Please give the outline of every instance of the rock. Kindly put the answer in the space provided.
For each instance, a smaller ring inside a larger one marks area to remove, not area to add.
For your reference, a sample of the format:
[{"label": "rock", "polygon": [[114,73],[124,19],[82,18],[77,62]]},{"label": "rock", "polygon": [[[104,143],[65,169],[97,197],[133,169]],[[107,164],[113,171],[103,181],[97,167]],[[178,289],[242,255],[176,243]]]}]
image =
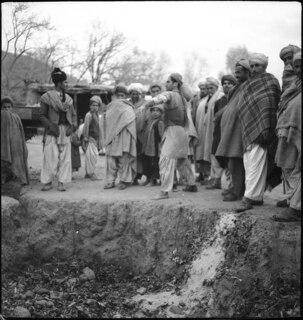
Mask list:
[{"label": "rock", "polygon": [[51,301],[47,301],[45,305],[48,307],[53,307],[54,305],[55,304]]},{"label": "rock", "polygon": [[70,278],[66,283],[68,287],[70,287],[75,286],[77,282],[77,278]]},{"label": "rock", "polygon": [[136,290],[136,292],[142,295],[145,293],[146,293],[147,289],[143,287],[140,287],[140,288]]},{"label": "rock", "polygon": [[13,316],[15,317],[26,318],[30,318],[31,316],[31,314],[29,310],[25,308],[21,307],[19,307],[19,306],[15,308],[13,312]]},{"label": "rock", "polygon": [[136,307],[136,302],[134,301],[128,300],[124,302],[123,301],[123,306],[129,309],[132,309]]},{"label": "rock", "polygon": [[33,291],[29,290],[28,289],[25,293],[25,297],[28,298],[32,298],[36,295],[35,294]]},{"label": "rock", "polygon": [[79,280],[82,282],[84,282],[88,280],[87,276],[85,274],[81,274],[79,277]]},{"label": "rock", "polygon": [[184,313],[178,306],[172,305],[169,309],[170,312],[176,314],[184,314]]},{"label": "rock", "polygon": [[48,301],[46,300],[38,300],[40,301],[36,301],[35,304],[37,306],[42,306],[46,305]]},{"label": "rock", "polygon": [[98,302],[94,299],[87,299],[86,304],[91,305],[93,305],[97,303]]},{"label": "rock", "polygon": [[185,307],[186,305],[184,301],[180,301],[179,304],[181,307]]},{"label": "rock", "polygon": [[62,292],[54,291],[50,291],[50,298],[53,299],[61,299],[63,298],[63,294],[65,293]]},{"label": "rock", "polygon": [[94,271],[87,267],[86,266],[83,270],[83,274],[87,277],[88,280],[93,280],[95,279],[95,275]]},{"label": "rock", "polygon": [[41,294],[49,294],[49,290],[45,288],[41,288],[37,290],[36,293]]}]

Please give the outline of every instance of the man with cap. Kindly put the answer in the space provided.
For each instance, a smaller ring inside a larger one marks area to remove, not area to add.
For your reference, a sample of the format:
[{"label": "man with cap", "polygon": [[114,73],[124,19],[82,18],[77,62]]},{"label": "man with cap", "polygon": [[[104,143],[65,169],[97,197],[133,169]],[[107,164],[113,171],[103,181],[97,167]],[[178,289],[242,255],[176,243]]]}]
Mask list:
[{"label": "man with cap", "polygon": [[197,109],[196,118],[196,122],[195,124],[199,140],[195,148],[195,158],[197,165],[196,171],[199,172],[200,183],[204,185],[208,182],[210,177],[211,163],[211,151],[213,139],[214,119],[214,108],[215,102],[219,99],[224,95],[219,89],[219,81],[211,77],[206,79],[206,83],[208,94],[205,98],[202,99]]},{"label": "man with cap", "polygon": [[73,106],[73,99],[65,92],[67,85],[67,77],[65,73],[58,68],[55,68],[51,74],[52,80],[55,85],[55,89],[47,92],[41,96],[40,103],[40,118],[42,123],[45,128],[44,137],[44,152],[43,163],[41,173],[42,191],[46,191],[52,189],[52,180],[57,174],[58,180],[58,191],[66,191],[64,184],[70,182],[72,178],[71,151],[71,135],[74,129],[77,128],[77,119],[75,110]]},{"label": "man with cap", "polygon": [[188,159],[188,150],[189,146],[188,141],[188,135],[185,129],[187,122],[187,116],[186,105],[190,98],[184,88],[181,74],[173,73],[168,78],[166,85],[166,91],[153,98],[145,104],[145,107],[152,107],[159,104],[164,104],[164,125],[165,129],[162,140],[161,145],[160,161],[159,161],[161,185],[161,192],[154,200],[166,199],[169,198],[169,192],[173,190],[174,176],[174,172],[176,168],[179,171],[180,177],[186,181],[186,186],[184,191],[196,192],[197,188],[194,175],[192,171],[190,162]]},{"label": "man with cap", "polygon": [[228,168],[231,174],[232,181],[231,186],[226,192],[222,193],[223,197],[223,201],[234,201],[242,199],[245,189],[245,173],[243,161],[243,152],[242,143],[240,122],[239,122],[237,106],[241,97],[243,83],[250,77],[250,65],[248,60],[242,59],[235,64],[235,76],[237,80],[237,84],[229,93],[229,97],[228,102],[222,115],[220,126],[221,136],[220,141],[215,154],[218,161],[223,168]]},{"label": "man with cap", "polygon": [[245,193],[241,205],[236,208],[236,212],[241,212],[250,209],[255,205],[263,205],[263,197],[266,187],[267,176],[269,173],[268,167],[275,155],[275,149],[277,140],[275,135],[276,121],[276,114],[281,93],[279,82],[272,74],[265,72],[268,64],[268,59],[263,53],[253,53],[249,59],[251,72],[251,77],[243,84],[242,91],[242,96],[238,106],[238,113],[240,122],[243,147],[244,152],[243,157],[245,172]]},{"label": "man with cap", "polygon": [[129,100],[132,104],[134,108],[136,116],[137,143],[137,174],[134,180],[133,184],[138,186],[138,180],[142,179],[143,171],[144,155],[142,151],[143,147],[145,134],[144,133],[146,127],[147,121],[145,112],[139,112],[139,108],[145,103],[145,99],[142,98],[143,86],[139,83],[134,83],[129,86],[128,91],[130,95],[130,99]]},{"label": "man with cap", "polygon": [[292,66],[293,58],[296,53],[301,51],[301,50],[298,46],[289,44],[289,45],[281,49],[280,54],[280,58],[284,63],[284,68],[282,78],[282,92],[284,92],[286,88],[290,86],[293,81],[296,77],[296,75],[294,71]]},{"label": "man with cap", "polygon": [[98,153],[102,146],[102,142],[101,125],[99,119],[99,109],[102,103],[100,96],[95,95],[90,98],[90,111],[86,115],[84,121],[84,125],[82,134],[83,136],[83,149],[85,152],[85,178],[89,178],[93,180],[98,180],[95,172],[98,158]]},{"label": "man with cap", "polygon": [[1,183],[2,187],[1,189],[2,193],[11,196],[11,188],[4,186],[6,183],[11,182],[16,185],[16,189],[17,193],[13,192],[13,197],[19,198],[21,190],[21,185],[29,184],[29,176],[27,158],[28,160],[28,151],[25,138],[24,131],[20,117],[12,111],[14,103],[11,97],[7,96],[1,99]]},{"label": "man with cap", "polygon": [[[163,134],[164,130],[163,113],[164,106],[162,103],[161,105],[157,105],[146,110],[141,108],[142,113],[144,113],[146,117],[147,121],[145,132],[145,135],[142,152],[144,154],[143,173],[146,177],[146,181],[142,184],[145,186],[149,185],[153,186],[157,185],[157,181],[160,177],[159,172],[159,166],[160,144]],[[162,92],[162,87],[159,83],[155,83],[151,85],[149,90],[152,98],[156,96]]]},{"label": "man with cap", "polygon": [[[215,102],[214,111],[214,119],[213,140],[211,154],[211,183],[205,188],[210,190],[213,189],[221,189],[221,179],[224,169],[220,165],[215,157],[215,155],[221,136],[220,127],[221,117],[227,103],[228,99],[229,92],[233,89],[236,83],[236,79],[231,75],[224,75],[221,80],[221,82],[223,89],[224,95],[219,99]],[[230,173],[228,169],[224,171],[229,181],[230,179]]]},{"label": "man with cap", "polygon": [[123,190],[133,183],[136,173],[136,158],[137,154],[136,149],[136,118],[133,106],[126,98],[127,94],[127,89],[124,85],[120,84],[115,87],[114,92],[113,101],[109,104],[105,113],[102,119],[102,123],[104,146],[106,150],[105,154],[106,164],[106,184],[103,189],[115,188],[115,182],[118,176],[120,181],[118,187],[119,190]]},{"label": "man with cap", "polygon": [[293,58],[293,68],[296,74],[296,78],[290,86],[282,94],[278,112],[278,119],[276,128],[276,132],[278,137],[278,145],[275,159],[278,166],[282,168],[282,175],[285,188],[285,193],[286,199],[277,203],[278,206],[285,207],[284,211],[272,218],[276,221],[285,222],[297,221],[301,220],[301,166],[302,118],[302,81],[301,58],[301,52],[297,52]]},{"label": "man with cap", "polygon": [[194,95],[194,97],[190,100],[191,108],[191,112],[193,123],[195,123],[196,116],[196,112],[199,104],[203,98],[207,96],[207,92],[206,81],[201,81],[198,83],[199,93]]}]

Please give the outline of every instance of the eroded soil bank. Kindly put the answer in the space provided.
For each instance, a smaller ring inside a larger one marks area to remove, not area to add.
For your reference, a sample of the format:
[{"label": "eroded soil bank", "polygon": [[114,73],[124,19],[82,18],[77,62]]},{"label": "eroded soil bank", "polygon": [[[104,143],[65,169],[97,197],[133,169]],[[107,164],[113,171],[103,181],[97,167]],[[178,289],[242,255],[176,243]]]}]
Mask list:
[{"label": "eroded soil bank", "polygon": [[[30,268],[41,268],[55,259],[63,264],[67,270],[72,270],[72,261],[78,260],[79,270],[71,275],[65,275],[61,289],[71,296],[70,286],[62,286],[73,278],[81,288],[101,285],[103,289],[107,288],[98,276],[94,280],[81,281],[80,274],[83,267],[90,267],[97,275],[100,270],[120,269],[116,276],[120,285],[108,290],[118,294],[127,307],[121,309],[120,303],[115,305],[115,295],[109,295],[114,302],[110,313],[104,306],[104,301],[92,290],[86,290],[85,299],[93,299],[99,307],[87,315],[103,317],[260,317],[300,316],[299,291],[300,287],[301,227],[296,223],[285,224],[274,222],[265,214],[258,214],[253,210],[241,215],[235,215],[230,210],[202,208],[189,201],[162,201],[158,202],[120,199],[74,199],[49,197],[29,193],[21,197],[20,202],[8,197],[2,197],[2,275],[7,280],[6,275],[14,273],[19,275]],[[17,305],[30,308],[31,298],[23,297],[26,291],[33,291],[35,299],[40,298],[36,283],[27,284],[17,290],[21,295],[14,300]],[[52,287],[52,280],[43,285],[48,287],[44,294],[53,303],[40,307],[41,310],[58,310],[58,299],[52,299],[50,292],[60,289]],[[70,316],[66,309],[79,307],[79,301],[72,300],[60,306],[62,315]],[[15,282],[6,282],[7,294]],[[107,278],[116,283],[113,277],[103,273],[103,280]],[[152,282],[137,282],[141,278]],[[94,308],[89,303],[84,308]],[[59,316],[54,312],[48,316]]]}]

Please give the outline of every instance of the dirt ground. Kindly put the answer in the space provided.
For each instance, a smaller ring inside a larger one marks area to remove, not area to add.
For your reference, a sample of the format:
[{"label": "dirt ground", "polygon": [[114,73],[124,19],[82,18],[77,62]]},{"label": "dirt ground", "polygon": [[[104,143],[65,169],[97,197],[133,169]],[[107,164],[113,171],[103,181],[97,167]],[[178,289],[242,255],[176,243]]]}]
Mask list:
[{"label": "dirt ground", "polygon": [[[104,155],[99,155],[97,167],[97,175],[100,180],[96,181],[92,181],[84,178],[85,172],[84,166],[85,162],[84,155],[81,149],[81,165],[80,171],[72,174],[74,179],[67,187],[67,192],[61,192],[57,191],[55,182],[52,190],[45,192],[41,192],[40,175],[43,157],[42,144],[42,136],[36,136],[27,142],[29,153],[28,163],[30,172],[31,181],[30,185],[23,188],[22,194],[27,193],[43,199],[46,198],[50,200],[55,199],[78,200],[82,199],[91,200],[134,200],[153,201],[152,198],[158,194],[160,190],[160,186],[131,186],[124,190],[113,189],[105,190],[103,188],[105,184],[105,159]],[[159,201],[168,203],[180,201],[185,205],[187,204],[196,205],[202,209],[211,209],[223,211],[231,211],[241,202],[223,202],[221,194],[222,190],[206,190],[205,187],[198,184],[198,192],[194,193],[186,192],[182,192],[182,186],[178,186],[178,192],[172,192],[169,199]],[[277,208],[274,203],[282,197],[282,185],[280,185],[270,192],[265,193],[263,206],[252,209],[251,213],[255,213],[259,216],[265,218],[269,218],[281,209]],[[227,184],[223,177],[222,187],[226,188]],[[141,182],[144,182],[144,177]]]}]

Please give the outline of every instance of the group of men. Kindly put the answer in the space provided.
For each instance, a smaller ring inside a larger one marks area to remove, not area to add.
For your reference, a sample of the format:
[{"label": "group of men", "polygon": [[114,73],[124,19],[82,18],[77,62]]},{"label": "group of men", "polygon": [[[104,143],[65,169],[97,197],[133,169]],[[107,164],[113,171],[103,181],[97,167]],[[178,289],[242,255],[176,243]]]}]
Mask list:
[{"label": "group of men", "polygon": [[[268,64],[268,57],[260,53],[252,54],[249,59],[241,59],[235,64],[234,75],[224,75],[221,80],[222,93],[219,80],[210,77],[199,83],[199,94],[193,96],[190,89],[183,83],[181,74],[173,73],[167,78],[165,92],[160,84],[150,85],[151,99],[145,100],[139,86],[134,85],[129,88],[122,84],[116,86],[113,92],[113,98],[99,122],[98,111],[102,103],[98,96],[91,97],[90,111],[86,116],[85,143],[87,155],[86,160],[91,168],[88,178],[94,175],[99,149],[105,148],[106,176],[105,190],[113,188],[119,176],[118,189],[122,190],[131,185],[136,185],[143,175],[147,176],[145,185],[151,181],[151,173],[150,166],[154,165],[152,172],[153,181],[158,180],[155,171],[159,170],[160,186],[160,194],[154,200],[169,198],[169,192],[175,188],[178,176],[185,186],[183,191],[198,192],[196,181],[210,189],[221,189],[221,180],[224,173],[228,182],[228,188],[222,191],[223,201],[233,201],[242,200],[235,212],[241,212],[263,204],[263,197],[266,189],[270,190],[283,181],[285,199],[276,204],[285,207],[286,211],[273,218],[278,221],[295,221],[301,219],[301,49],[290,44],[281,50],[280,56],[285,65],[282,82],[282,92],[278,80],[271,74],[266,71]],[[58,176],[58,191],[65,191],[72,174],[70,136],[77,128],[77,118],[72,99],[65,93],[67,78],[62,70],[56,67],[51,76],[56,88],[47,92],[41,97],[40,106],[41,122],[45,128],[43,164],[41,174],[42,190],[46,191],[51,189],[54,176]],[[194,162],[197,178],[192,167]],[[147,147],[147,141],[152,142]]]}]

